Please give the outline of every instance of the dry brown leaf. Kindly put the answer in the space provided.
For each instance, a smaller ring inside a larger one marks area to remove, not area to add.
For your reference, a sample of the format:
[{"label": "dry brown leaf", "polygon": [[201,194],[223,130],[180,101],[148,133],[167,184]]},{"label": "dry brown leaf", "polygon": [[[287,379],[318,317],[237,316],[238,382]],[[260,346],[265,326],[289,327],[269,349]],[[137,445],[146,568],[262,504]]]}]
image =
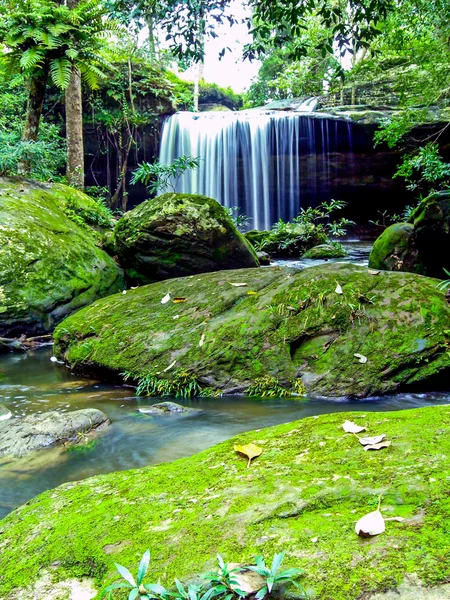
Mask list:
[{"label": "dry brown leaf", "polygon": [[383,517],[379,509],[367,514],[357,521],[355,526],[355,530],[356,534],[362,537],[369,537],[381,534],[385,531],[385,522]]},{"label": "dry brown leaf", "polygon": [[248,457],[248,461],[247,468],[249,468],[252,459],[261,455],[262,451],[263,451],[261,447],[259,447],[252,443],[244,445],[235,445],[234,448],[235,451]]},{"label": "dry brown leaf", "polygon": [[363,449],[367,451],[372,450],[379,450],[390,446],[391,445],[391,441],[387,441],[387,440],[379,443],[370,445],[366,445]]},{"label": "dry brown leaf", "polygon": [[183,297],[176,297],[173,299],[173,303],[183,303],[187,301],[187,298]]},{"label": "dry brown leaf", "polygon": [[364,431],[366,431],[366,427],[360,426],[348,420],[346,420],[342,426],[345,432],[350,433],[356,433],[354,434],[360,433]]},{"label": "dry brown leaf", "polygon": [[364,446],[378,444],[384,440],[386,436],[385,434],[381,434],[381,435],[369,437],[363,437],[359,438],[360,443]]}]

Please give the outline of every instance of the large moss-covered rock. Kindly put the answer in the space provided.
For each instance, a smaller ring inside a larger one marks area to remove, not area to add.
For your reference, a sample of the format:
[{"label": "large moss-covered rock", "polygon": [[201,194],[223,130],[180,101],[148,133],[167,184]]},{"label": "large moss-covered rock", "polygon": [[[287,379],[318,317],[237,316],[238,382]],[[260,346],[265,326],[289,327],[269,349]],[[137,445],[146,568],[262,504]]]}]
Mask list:
[{"label": "large moss-covered rock", "polygon": [[410,222],[395,224],[387,228],[375,242],[368,262],[371,267],[389,270],[399,270],[413,272],[433,277],[447,278],[444,268],[450,270],[450,192],[443,192],[434,194],[423,200],[411,216]]},{"label": "large moss-covered rock", "polygon": [[425,275],[426,271],[425,265],[421,261],[418,249],[416,245],[414,227],[411,223],[397,223],[390,226],[378,237],[373,246],[369,259],[369,266],[374,269],[380,269],[392,271],[407,271]]},{"label": "large moss-covered rock", "polygon": [[97,247],[97,237],[87,223],[108,226],[108,215],[97,211],[94,202],[82,193],[59,184],[51,185],[31,181],[0,178],[0,335],[5,336],[47,332],[67,315],[103,296],[119,291],[123,286],[123,272],[108,255]]},{"label": "large moss-covered rock", "polygon": [[332,242],[328,244],[322,244],[315,246],[307,251],[302,255],[302,259],[323,259],[338,258],[345,257],[347,253],[344,247],[340,243]]},{"label": "large moss-covered rock", "polygon": [[[47,491],[0,521],[0,596],[1,600],[49,599],[37,593],[45,577],[51,576],[55,590],[61,582],[89,577],[99,592],[119,577],[113,563],[125,564],[135,575],[139,559],[147,548],[151,550],[151,564],[146,581],[172,585],[175,577],[185,582],[212,568],[218,551],[229,561],[249,564],[260,553],[270,562],[274,552],[286,551],[284,567],[302,567],[306,572],[301,581],[310,592],[309,597],[324,600],[384,600],[383,592],[404,589],[403,580],[413,581],[418,595],[400,596],[391,592],[386,598],[443,600],[448,598],[448,575],[450,571],[450,511],[448,475],[450,471],[450,406],[438,406],[397,412],[324,415],[243,434],[192,457],[142,469],[102,475]],[[347,418],[367,428],[367,435],[386,434],[392,445],[382,451],[366,452],[353,434],[345,434],[341,425]],[[355,521],[375,509],[382,494],[381,510],[386,520],[386,532],[373,538],[359,538],[355,533]],[[234,444],[257,443],[264,451],[247,469],[247,460],[234,452]]]},{"label": "large moss-covered rock", "polygon": [[[393,391],[401,387],[448,375],[450,370],[449,344],[450,308],[443,293],[436,288],[437,280],[408,273],[370,272],[365,268],[343,263],[333,263],[298,271],[279,267],[241,270],[199,275],[149,285],[101,300],[65,320],[55,331],[55,352],[72,366],[87,369],[105,368],[120,373],[127,371],[136,378],[146,375],[170,380],[177,377],[178,371],[187,371],[201,384],[227,393],[249,391],[256,394],[275,383],[269,377],[285,386],[296,388],[296,379],[301,378],[309,393],[330,396],[365,396]],[[361,363],[361,355],[368,359]]]},{"label": "large moss-covered rock", "polygon": [[203,196],[192,194],[167,193],[143,203],[127,213],[120,219],[115,228],[116,249],[122,264],[127,270],[130,278],[145,282],[218,270],[258,266],[258,259],[251,245],[237,229],[223,207],[213,199]]}]

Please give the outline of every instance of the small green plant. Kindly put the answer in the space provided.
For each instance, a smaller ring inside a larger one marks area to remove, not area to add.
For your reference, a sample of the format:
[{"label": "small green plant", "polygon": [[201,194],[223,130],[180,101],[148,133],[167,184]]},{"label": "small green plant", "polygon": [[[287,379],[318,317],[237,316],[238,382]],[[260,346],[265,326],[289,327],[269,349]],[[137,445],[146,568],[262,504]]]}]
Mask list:
[{"label": "small green plant", "polygon": [[214,596],[219,596],[225,600],[230,600],[237,597],[242,598],[246,597],[247,593],[243,591],[239,588],[239,581],[235,575],[243,570],[240,567],[230,568],[229,564],[224,562],[222,557],[219,553],[217,556],[218,570],[209,572],[205,575],[205,579],[209,582],[214,591]]},{"label": "small green plant", "polygon": [[404,178],[409,190],[413,190],[420,189],[427,193],[448,188],[450,184],[450,163],[445,162],[439,154],[439,147],[437,143],[429,143],[419,149],[416,153],[408,154],[404,157],[394,176]]},{"label": "small green plant", "polygon": [[205,574],[204,578],[208,583],[197,585],[188,585],[186,589],[179,580],[175,579],[176,590],[167,590],[159,581],[155,583],[144,583],[144,579],[148,570],[150,559],[150,553],[148,549],[144,554],[139,565],[136,580],[127,568],[115,563],[116,568],[124,581],[117,582],[110,585],[102,592],[102,598],[108,595],[108,599],[112,600],[114,590],[128,589],[128,600],[209,600],[213,598],[220,600],[237,600],[247,597],[248,593],[240,589],[238,574],[243,571],[250,570],[259,574],[265,583],[255,596],[256,600],[261,600],[271,594],[272,590],[281,584],[294,584],[306,598],[305,589],[296,581],[303,573],[303,569],[293,568],[280,572],[280,568],[285,555],[285,551],[274,555],[271,567],[266,566],[263,556],[255,556],[255,565],[231,568],[218,553],[217,558],[218,569]]},{"label": "small green plant", "polygon": [[[442,291],[446,291],[446,290],[450,289],[450,279],[446,280],[444,280],[437,285],[437,288]],[[443,268],[444,272],[450,277],[450,273],[447,269]]]},{"label": "small green plant", "polygon": [[240,230],[244,230],[248,228],[250,221],[250,217],[240,212],[239,213],[240,209],[237,205],[233,207],[224,207],[226,211],[232,220],[236,227]]},{"label": "small green plant", "polygon": [[169,189],[175,192],[176,185],[180,177],[188,170],[194,170],[198,168],[200,163],[200,157],[194,157],[183,155],[173,161],[172,165],[163,165],[157,161],[152,164],[147,162],[139,164],[137,168],[133,173],[130,184],[143,183],[151,194],[156,194],[168,191]]},{"label": "small green plant", "polygon": [[305,590],[298,582],[294,581],[303,574],[303,570],[298,568],[293,568],[279,572],[282,563],[285,555],[285,551],[280,553],[275,553],[270,569],[266,564],[263,557],[259,556],[255,557],[256,566],[249,566],[248,569],[257,573],[264,578],[266,583],[265,586],[258,591],[255,597],[257,600],[261,600],[271,593],[274,587],[280,584],[293,584],[305,594]]},{"label": "small green plant", "polygon": [[180,398],[189,398],[202,395],[202,389],[198,382],[197,378],[190,372],[178,369],[169,377],[162,377],[158,374],[149,373],[141,375],[136,375],[128,371],[121,373],[125,381],[131,379],[137,382],[136,393],[139,396],[152,396],[159,397],[170,396]]},{"label": "small green plant", "polygon": [[144,584],[143,581],[148,569],[150,558],[150,553],[148,549],[144,554],[139,565],[136,580],[127,568],[115,563],[116,569],[125,581],[113,583],[104,590],[101,597],[108,595],[109,600],[113,599],[113,591],[119,589],[129,589],[128,600],[135,600],[138,598],[141,600],[146,600],[159,599],[163,600],[171,597],[171,595],[159,582],[155,584]]},{"label": "small green plant", "polygon": [[267,375],[255,380],[253,384],[248,387],[246,394],[251,397],[282,397],[289,396],[290,394],[289,390],[281,386],[277,379],[271,376]]}]

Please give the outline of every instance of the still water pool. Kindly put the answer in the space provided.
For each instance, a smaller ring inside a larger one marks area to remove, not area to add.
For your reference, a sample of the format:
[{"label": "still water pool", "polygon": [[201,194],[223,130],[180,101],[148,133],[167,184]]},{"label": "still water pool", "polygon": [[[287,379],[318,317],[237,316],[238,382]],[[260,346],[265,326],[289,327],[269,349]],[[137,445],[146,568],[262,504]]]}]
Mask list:
[{"label": "still water pool", "polygon": [[0,402],[9,408],[14,418],[50,410],[67,411],[91,407],[101,409],[111,419],[111,426],[98,436],[95,443],[85,448],[70,451],[62,446],[41,450],[21,459],[0,458],[0,517],[39,493],[62,483],[112,471],[134,468],[154,463],[169,461],[195,453],[241,432],[325,413],[353,410],[364,411],[395,410],[450,402],[450,393],[399,394],[381,399],[350,402],[337,402],[314,399],[291,400],[285,399],[253,399],[232,397],[180,400],[176,402],[201,410],[191,414],[143,415],[137,409],[155,403],[157,399],[136,397],[133,389],[84,379],[72,374],[65,366],[51,362],[52,348],[45,348],[23,354],[0,355],[0,371],[4,376],[0,383]]}]

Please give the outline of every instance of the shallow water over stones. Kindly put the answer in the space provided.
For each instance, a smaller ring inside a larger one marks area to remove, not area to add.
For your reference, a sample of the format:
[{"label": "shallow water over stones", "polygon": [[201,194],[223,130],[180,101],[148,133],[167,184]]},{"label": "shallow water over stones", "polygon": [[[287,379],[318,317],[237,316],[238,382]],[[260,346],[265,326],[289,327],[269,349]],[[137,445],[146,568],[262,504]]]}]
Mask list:
[{"label": "shallow water over stones", "polygon": [[0,458],[0,517],[44,490],[57,486],[64,482],[78,480],[101,473],[139,467],[149,464],[169,461],[195,453],[241,432],[319,414],[352,410],[368,411],[393,410],[436,404],[450,403],[450,393],[400,394],[379,399],[353,402],[338,402],[313,399],[252,399],[240,397],[205,398],[175,401],[180,404],[197,409],[192,412],[155,415],[143,414],[137,410],[162,400],[136,397],[132,388],[110,385],[72,375],[65,366],[51,362],[51,348],[0,356],[0,371],[5,376],[0,383],[0,400],[12,413],[12,420],[26,415],[53,410],[64,412],[86,408],[96,408],[105,412],[111,421],[111,426],[96,437],[72,446],[59,446],[37,451],[22,459]]}]

